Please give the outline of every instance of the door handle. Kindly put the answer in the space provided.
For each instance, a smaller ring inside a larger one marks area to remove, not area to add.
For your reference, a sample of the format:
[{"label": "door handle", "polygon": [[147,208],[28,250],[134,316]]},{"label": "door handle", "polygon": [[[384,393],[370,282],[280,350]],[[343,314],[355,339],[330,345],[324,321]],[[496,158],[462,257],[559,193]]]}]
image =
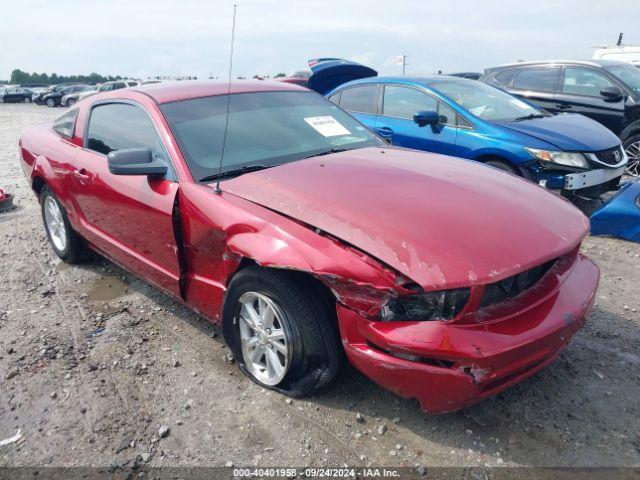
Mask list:
[{"label": "door handle", "polygon": [[564,110],[572,108],[571,105],[567,104],[564,104],[560,103],[562,104],[556,104],[556,107],[562,110]]},{"label": "door handle", "polygon": [[73,172],[75,175],[84,179],[88,178],[88,176],[87,172],[85,168],[79,168],[81,169],[77,169]]}]

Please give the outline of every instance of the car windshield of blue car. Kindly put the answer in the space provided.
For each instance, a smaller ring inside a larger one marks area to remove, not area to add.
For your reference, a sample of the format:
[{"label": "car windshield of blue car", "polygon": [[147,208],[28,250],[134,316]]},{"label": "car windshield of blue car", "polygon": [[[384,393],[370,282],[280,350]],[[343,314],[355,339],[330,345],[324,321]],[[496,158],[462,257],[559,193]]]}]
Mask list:
[{"label": "car windshield of blue car", "polygon": [[617,77],[625,84],[630,88],[634,90],[636,93],[640,94],[640,70],[636,67],[632,65],[619,65],[606,68],[608,71]]},{"label": "car windshield of blue car", "polygon": [[547,116],[544,112],[517,98],[501,90],[477,81],[464,82],[460,81],[437,81],[429,84],[434,88],[463,108],[478,118],[489,121],[510,121],[520,119]]},{"label": "car windshield of blue car", "polygon": [[230,100],[228,126],[222,172],[225,178],[234,173],[240,174],[261,168],[266,168],[319,155],[374,146],[385,146],[384,142],[356,120],[337,106],[314,92],[294,91],[272,91],[213,96],[172,102],[160,106],[194,177],[200,181],[210,180],[217,176],[222,149],[228,99]]}]

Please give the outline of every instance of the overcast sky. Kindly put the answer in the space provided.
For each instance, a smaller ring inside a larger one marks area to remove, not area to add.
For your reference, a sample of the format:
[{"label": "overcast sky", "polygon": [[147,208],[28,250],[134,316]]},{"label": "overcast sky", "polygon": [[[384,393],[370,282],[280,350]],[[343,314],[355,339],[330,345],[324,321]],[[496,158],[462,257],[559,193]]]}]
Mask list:
[{"label": "overcast sky", "polygon": [[[625,32],[625,43],[640,45],[640,1],[596,0],[538,0],[532,1],[454,0],[444,1],[416,0],[375,1],[328,0],[313,2],[302,0],[237,0],[238,8],[234,77],[242,75],[287,73],[305,68],[307,59],[322,56],[340,57],[363,62],[385,74],[401,73],[395,62],[397,55],[408,54],[408,74],[481,70],[487,67],[520,59],[591,58],[594,44],[615,43],[619,32]],[[142,78],[158,75],[226,76],[233,0],[0,0],[0,79],[8,79],[13,69],[62,74],[87,74],[93,72]]]}]

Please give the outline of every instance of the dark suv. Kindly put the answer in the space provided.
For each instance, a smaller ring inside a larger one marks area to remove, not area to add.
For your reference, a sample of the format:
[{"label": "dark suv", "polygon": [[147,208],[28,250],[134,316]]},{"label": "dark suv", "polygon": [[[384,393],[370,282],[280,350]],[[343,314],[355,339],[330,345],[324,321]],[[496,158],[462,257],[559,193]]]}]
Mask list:
[{"label": "dark suv", "polygon": [[610,60],[595,60],[591,61],[553,61],[523,62],[486,69],[481,81],[496,86],[554,113],[570,112],[583,114],[603,124],[619,136],[629,157],[627,173],[636,176],[640,174],[640,70],[629,63]]}]

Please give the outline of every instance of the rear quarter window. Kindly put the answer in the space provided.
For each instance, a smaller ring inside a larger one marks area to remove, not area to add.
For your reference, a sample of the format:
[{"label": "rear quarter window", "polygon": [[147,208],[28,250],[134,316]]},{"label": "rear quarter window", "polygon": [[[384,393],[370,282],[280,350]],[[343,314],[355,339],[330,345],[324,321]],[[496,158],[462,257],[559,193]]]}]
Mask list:
[{"label": "rear quarter window", "polygon": [[351,112],[376,114],[377,110],[377,85],[368,85],[366,86],[351,87],[341,91],[340,106],[344,109]]},{"label": "rear quarter window", "polygon": [[513,86],[514,88],[522,90],[528,90],[544,92],[553,92],[557,91],[561,70],[558,66],[553,68],[538,68],[522,70],[515,79]]},{"label": "rear quarter window", "polygon": [[74,134],[78,111],[77,109],[73,109],[68,111],[56,119],[53,124],[53,128],[56,133],[66,138],[72,138]]},{"label": "rear quarter window", "polygon": [[510,69],[512,70],[507,70],[496,73],[494,77],[495,82],[501,85],[507,86],[511,83],[516,75],[520,71],[515,69]]}]

